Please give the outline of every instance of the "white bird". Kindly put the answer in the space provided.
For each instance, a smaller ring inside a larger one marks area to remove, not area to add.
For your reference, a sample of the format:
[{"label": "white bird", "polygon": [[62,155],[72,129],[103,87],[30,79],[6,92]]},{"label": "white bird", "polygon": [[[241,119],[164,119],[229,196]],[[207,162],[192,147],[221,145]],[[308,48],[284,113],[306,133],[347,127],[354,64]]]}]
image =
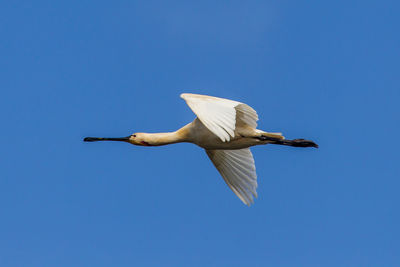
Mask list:
[{"label": "white bird", "polygon": [[299,147],[318,147],[318,145],[312,141],[301,139],[288,140],[283,137],[281,133],[275,133],[267,132],[257,129],[258,116],[255,110],[249,106],[243,103],[231,100],[215,97],[203,95],[185,93],[180,95],[197,116],[195,120],[174,132],[162,133],[135,133],[129,136],[120,138],[109,138],[87,137],[83,140],[87,142],[98,141],[121,141],[130,143],[134,145],[149,146],[158,146],[182,142],[186,142],[193,143],[205,149],[206,153],[222,176],[226,183],[242,202],[248,205],[252,204],[257,196],[257,178],[253,156],[249,148],[256,145],[275,144]]}]

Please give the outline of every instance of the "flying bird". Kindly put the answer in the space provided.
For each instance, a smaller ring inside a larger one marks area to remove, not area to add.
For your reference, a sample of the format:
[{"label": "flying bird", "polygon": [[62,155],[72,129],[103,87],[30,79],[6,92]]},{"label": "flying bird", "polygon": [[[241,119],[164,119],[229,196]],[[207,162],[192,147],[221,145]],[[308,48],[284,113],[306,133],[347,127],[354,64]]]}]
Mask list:
[{"label": "flying bird", "polygon": [[161,133],[135,133],[126,137],[116,138],[90,137],[83,138],[85,142],[102,141],[120,141],[141,146],[159,146],[183,142],[187,142],[195,144],[204,149],[216,168],[232,191],[238,196],[241,201],[247,205],[251,205],[254,201],[254,197],[257,197],[257,178],[254,159],[250,150],[250,146],[271,144],[282,145],[297,147],[313,147],[318,148],[317,144],[310,140],[298,139],[288,140],[280,133],[267,132],[257,129],[258,116],[255,110],[246,104],[231,100],[210,96],[195,94],[185,93],[180,96],[185,100],[187,104],[197,116],[192,122],[173,132]]}]

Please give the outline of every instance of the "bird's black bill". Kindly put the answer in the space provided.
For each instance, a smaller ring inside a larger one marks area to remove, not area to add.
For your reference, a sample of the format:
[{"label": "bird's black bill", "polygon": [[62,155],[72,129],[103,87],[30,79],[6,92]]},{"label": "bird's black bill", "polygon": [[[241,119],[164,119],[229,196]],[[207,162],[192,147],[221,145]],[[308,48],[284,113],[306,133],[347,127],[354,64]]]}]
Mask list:
[{"label": "bird's black bill", "polygon": [[105,141],[128,141],[130,137],[131,136],[126,136],[128,137],[113,138],[109,138],[93,137],[87,137],[82,140],[86,142]]}]

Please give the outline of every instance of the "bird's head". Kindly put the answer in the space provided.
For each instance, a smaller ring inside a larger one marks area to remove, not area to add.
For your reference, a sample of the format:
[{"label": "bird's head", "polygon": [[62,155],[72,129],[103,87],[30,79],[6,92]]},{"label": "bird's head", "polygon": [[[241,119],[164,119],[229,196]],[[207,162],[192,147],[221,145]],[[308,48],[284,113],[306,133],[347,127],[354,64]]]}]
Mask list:
[{"label": "bird's head", "polygon": [[147,140],[146,135],[145,133],[134,133],[129,136],[125,137],[110,138],[106,137],[88,137],[84,138],[84,142],[105,141],[120,141],[130,143],[134,145],[147,146],[152,146],[145,140]]},{"label": "bird's head", "polygon": [[148,140],[147,135],[149,134],[143,133],[135,133],[130,136],[129,137],[128,142],[135,145],[146,146],[151,146],[148,141],[147,138]]}]

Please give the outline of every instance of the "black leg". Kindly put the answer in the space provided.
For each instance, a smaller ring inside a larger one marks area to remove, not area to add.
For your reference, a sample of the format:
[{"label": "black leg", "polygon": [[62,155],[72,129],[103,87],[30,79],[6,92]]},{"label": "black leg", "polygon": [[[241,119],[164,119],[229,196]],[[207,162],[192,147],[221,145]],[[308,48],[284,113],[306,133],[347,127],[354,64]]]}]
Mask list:
[{"label": "black leg", "polygon": [[268,143],[280,145],[284,145],[296,147],[313,147],[318,148],[318,145],[314,142],[310,140],[300,139],[286,140],[281,140],[281,139],[264,136],[256,137],[256,138],[263,141],[271,141]]}]

